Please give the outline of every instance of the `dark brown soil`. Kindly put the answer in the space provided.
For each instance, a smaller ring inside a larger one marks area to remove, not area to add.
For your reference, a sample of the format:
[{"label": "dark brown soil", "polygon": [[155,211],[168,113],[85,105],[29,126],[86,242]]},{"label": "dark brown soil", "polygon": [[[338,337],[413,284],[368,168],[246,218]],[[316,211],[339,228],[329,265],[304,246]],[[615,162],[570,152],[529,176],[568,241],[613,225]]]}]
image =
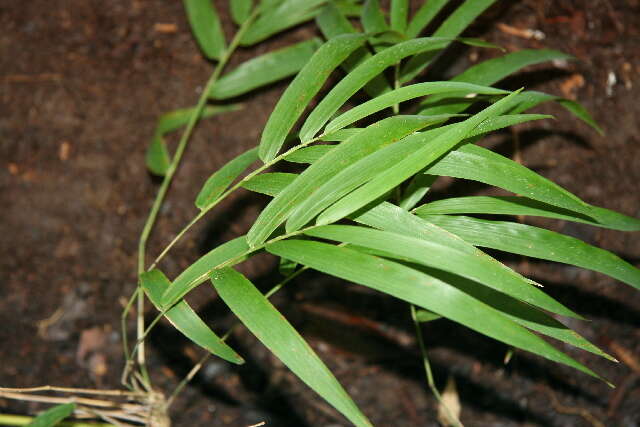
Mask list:
[{"label": "dark brown soil", "polygon": [[[0,2],[0,92],[2,144],[0,148],[0,386],[17,387],[50,384],[67,386],[117,388],[123,362],[118,324],[123,301],[134,290],[137,239],[159,184],[145,170],[143,155],[159,114],[194,104],[212,66],[201,58],[185,23],[181,1],[5,0]],[[518,127],[523,162],[592,203],[640,217],[640,102],[640,4],[639,0],[501,1],[469,32],[512,49],[550,47],[575,55],[579,61],[536,68],[507,83],[576,98],[592,112],[607,134],[603,138],[554,105],[540,109],[557,115],[557,121]],[[572,327],[627,363],[615,364],[567,347],[561,348],[619,386],[616,390],[568,368],[519,352],[504,366],[505,346],[442,319],[425,326],[424,331],[439,387],[451,376],[455,379],[462,404],[462,421],[468,426],[640,426],[640,374],[627,364],[640,358],[640,297],[638,292],[607,277],[571,267],[513,258],[508,261],[545,285],[548,292],[593,321],[571,323]],[[339,281],[309,272],[275,300],[338,377],[376,426],[436,426],[436,403],[427,389],[406,306]],[[348,424],[295,378],[245,331],[238,331],[231,342],[249,361],[241,369],[211,360],[173,407],[172,414],[176,426],[244,426],[264,421],[270,426],[337,426]],[[149,245],[152,256],[194,215],[193,200],[206,176],[233,156],[257,143],[261,129],[284,86],[280,83],[244,100],[243,110],[205,121],[198,127]],[[244,231],[266,200],[243,193],[231,198],[186,237],[162,266],[171,277],[211,247]],[[201,353],[164,324],[153,333],[149,347],[150,367],[156,387],[169,392]],[[535,221],[614,251],[637,266],[640,262],[640,241],[637,234],[593,229],[568,223]],[[200,289],[192,301],[219,331],[233,320],[209,289]],[[278,280],[273,260],[265,255],[242,270],[263,289]],[[315,30],[309,25],[239,54],[234,63],[278,46],[309,37]],[[462,66],[498,53],[463,48],[449,75]],[[39,406],[0,399],[0,412],[32,414]],[[543,41],[515,36],[513,29],[536,29],[547,35]],[[445,190],[466,193],[483,191],[481,187],[456,184]],[[512,142],[504,133],[500,150],[512,156]],[[167,33],[159,24],[176,24],[177,31]]]}]

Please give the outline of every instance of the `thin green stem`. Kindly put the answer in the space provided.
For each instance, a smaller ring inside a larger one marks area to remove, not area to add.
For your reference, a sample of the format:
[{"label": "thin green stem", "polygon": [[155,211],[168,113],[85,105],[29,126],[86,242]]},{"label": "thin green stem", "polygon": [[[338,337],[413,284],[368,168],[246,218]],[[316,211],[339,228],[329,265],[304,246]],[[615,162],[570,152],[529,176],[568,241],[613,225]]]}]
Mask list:
[{"label": "thin green stem", "polygon": [[322,135],[297,145],[277,156],[272,160],[264,164],[245,176],[221,195],[212,203],[204,209],[199,212],[176,236],[162,251],[157,257],[149,268],[149,270],[153,269],[179,240],[187,232],[201,219],[211,210],[232,193],[241,187],[248,181],[257,175],[263,172],[292,153],[309,145],[320,140],[326,135]]},{"label": "thin green stem", "polygon": [[423,337],[420,323],[417,319],[416,309],[415,305],[410,304],[411,316],[414,323],[416,333],[416,337],[422,356],[428,386],[439,403],[444,409],[455,427],[463,427],[457,416],[455,416],[447,405],[442,399],[441,395],[435,384]]},{"label": "thin green stem", "polygon": [[[208,98],[208,96],[238,45],[243,35],[256,16],[255,11],[242,25],[229,46],[225,51],[207,82],[192,114],[180,139],[172,160],[166,172],[142,231],[138,247],[138,277],[145,271],[146,247],[148,240],[175,173],[179,165],[185,150]],[[138,339],[143,336],[145,328],[144,321],[144,301],[145,297],[143,292],[138,292],[137,301],[137,333]],[[139,345],[137,360],[142,376],[149,386],[149,377],[146,366],[144,342]],[[138,287],[142,286],[138,281]]]}]

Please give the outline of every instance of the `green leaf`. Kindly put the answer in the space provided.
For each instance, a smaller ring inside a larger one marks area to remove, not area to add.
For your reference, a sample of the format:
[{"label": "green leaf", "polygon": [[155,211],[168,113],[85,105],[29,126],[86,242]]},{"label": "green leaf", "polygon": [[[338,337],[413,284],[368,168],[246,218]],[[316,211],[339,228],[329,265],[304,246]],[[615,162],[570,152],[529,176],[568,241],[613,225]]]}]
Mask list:
[{"label": "green leaf", "polygon": [[[316,18],[316,22],[319,28],[326,39],[330,39],[339,35],[357,32],[346,17],[336,5],[334,2],[329,2],[323,8],[321,12]],[[369,50],[365,47],[361,47],[357,49],[341,64],[341,68],[347,72],[351,71],[362,62],[372,56]],[[378,75],[365,85],[364,89],[370,96],[374,97],[391,90],[390,86],[384,75]]]},{"label": "green leaf", "polygon": [[443,316],[488,336],[512,346],[526,350],[557,362],[566,364],[595,377],[599,378],[594,372],[574,360],[492,308],[462,291],[434,277],[401,264],[344,247],[338,247],[320,242],[296,240],[285,240],[269,244],[265,249],[275,255],[285,257],[319,271],[378,290]]},{"label": "green leaf", "polygon": [[424,30],[440,11],[450,0],[429,0],[424,2],[408,25],[405,33],[408,38],[415,38]]},{"label": "green leaf", "polygon": [[212,89],[209,96],[214,99],[227,99],[247,93],[255,89],[283,79],[295,74],[304,67],[321,43],[319,39],[310,39],[282,49],[276,50],[254,58],[240,65],[232,71],[222,76]]},{"label": "green leaf", "polygon": [[391,0],[391,10],[390,15],[391,29],[401,33],[404,33],[406,29],[409,10],[409,0]]},{"label": "green leaf", "polygon": [[435,38],[421,38],[407,41],[393,46],[365,60],[333,87],[307,118],[300,131],[301,141],[311,140],[315,135],[339,108],[353,95],[375,76],[380,74],[388,67],[397,63],[402,59],[415,53],[441,49],[449,43],[449,39]]},{"label": "green leaf", "polygon": [[[287,233],[296,230],[303,226],[330,205],[358,187],[374,178],[417,150],[425,138],[424,134],[413,134],[393,144],[385,147],[351,164],[342,163],[342,169],[333,176],[324,181],[316,184],[316,188],[311,195],[299,204],[292,212],[286,224]],[[416,116],[416,120],[422,122],[422,127],[446,121],[450,116]]]},{"label": "green leaf", "polygon": [[487,149],[471,144],[466,144],[443,157],[424,171],[431,175],[449,176],[477,181],[504,189],[549,204],[584,214],[589,215],[590,210],[589,206],[577,197],[553,182],[539,175],[520,164]]},{"label": "green leaf", "polygon": [[[434,33],[432,37],[437,37],[454,38],[459,36],[476,17],[493,4],[497,0],[465,0],[440,26]],[[424,52],[412,57],[405,65],[402,69],[400,81],[403,83],[412,79],[428,66],[439,52]]]},{"label": "green leaf", "polygon": [[325,132],[328,133],[345,127],[357,121],[374,113],[402,102],[423,96],[440,93],[449,93],[454,92],[460,96],[472,94],[482,94],[503,95],[509,93],[506,91],[490,87],[458,82],[434,82],[420,83],[399,88],[354,107],[337,117],[327,124]]},{"label": "green leaf", "polygon": [[439,214],[476,214],[509,215],[518,216],[522,215],[544,217],[571,221],[624,231],[640,231],[640,219],[630,217],[602,208],[591,206],[589,214],[592,218],[577,212],[564,209],[524,197],[504,196],[471,196],[469,197],[449,198],[428,203],[417,208],[415,212],[420,216]]},{"label": "green leaf", "polygon": [[430,188],[438,177],[421,173],[414,176],[409,183],[402,196],[399,203],[400,207],[406,210],[410,210],[419,203],[429,190]]},{"label": "green leaf", "polygon": [[291,173],[274,172],[272,173],[263,173],[255,176],[242,184],[242,187],[248,190],[274,197],[280,193],[298,177],[298,175]]},{"label": "green leaf", "polygon": [[417,310],[416,311],[416,320],[421,323],[429,322],[435,320],[442,318],[442,316],[425,309],[419,309]]},{"label": "green leaf", "polygon": [[271,4],[261,5],[261,12],[257,19],[251,25],[244,34],[241,40],[240,44],[244,46],[252,45],[264,40],[280,32],[314,18],[320,11],[319,7],[328,0],[286,0],[275,4]]},{"label": "green leaf", "polygon": [[236,178],[258,159],[257,152],[257,148],[253,148],[236,157],[210,176],[204,184],[197,197],[195,203],[196,207],[202,210],[206,210],[211,206]]},{"label": "green leaf", "polygon": [[229,0],[229,4],[232,18],[234,22],[238,25],[242,25],[249,17],[251,13],[253,6],[253,0]]},{"label": "green leaf", "polygon": [[316,145],[303,148],[295,151],[288,155],[284,157],[284,160],[295,163],[309,164],[314,163],[335,147],[331,145]]},{"label": "green leaf", "polygon": [[452,236],[441,233],[434,238],[413,237],[396,233],[355,226],[339,225],[329,225],[310,229],[304,233],[309,236],[351,244],[382,251],[393,255],[393,258],[416,263],[429,267],[441,269],[476,281],[484,285],[517,299],[561,315],[579,317],[575,313],[544,293],[528,280],[511,270],[504,268],[499,262],[471,246],[460,249],[461,243]]},{"label": "green leaf", "polygon": [[528,91],[520,94],[521,102],[513,112],[520,112],[536,106],[544,102],[555,101],[576,117],[584,122],[595,130],[601,135],[604,135],[604,132],[586,109],[577,102],[540,92],[532,91]]},{"label": "green leaf", "polygon": [[[466,280],[459,276],[432,269],[428,269],[427,273],[435,276],[447,283],[452,285],[500,311],[518,323],[526,327],[575,346],[610,359],[611,357],[559,322],[531,306],[485,286],[478,286],[478,283]],[[411,214],[387,202],[383,202],[367,209],[352,218],[357,222],[383,230],[401,234],[406,236],[435,242],[479,257],[493,261],[496,265],[501,267],[510,274],[519,276],[505,265],[497,262],[458,237],[435,225]]]},{"label": "green leaf", "polygon": [[[186,301],[181,301],[167,311],[166,310],[165,316],[174,327],[192,341],[217,356],[223,359],[236,364],[241,364],[245,362],[240,356],[209,328],[189,305]],[[158,310],[162,311],[162,305],[163,293],[170,288],[171,284],[161,271],[155,269],[140,275],[140,282],[145,292],[151,301]]]},{"label": "green leaf", "polygon": [[365,32],[373,34],[387,31],[389,28],[386,21],[378,0],[366,0],[362,12],[362,22]]},{"label": "green leaf", "polygon": [[429,215],[424,218],[459,236],[471,244],[542,259],[564,263],[600,272],[630,285],[640,290],[640,270],[634,267],[611,252],[592,246],[575,238],[540,228],[523,224],[501,221],[492,221],[460,216]]},{"label": "green leaf", "polygon": [[[158,120],[152,141],[147,151],[145,158],[147,168],[153,173],[160,176],[165,175],[171,161],[165,142],[163,138],[165,134],[178,129],[187,124],[193,113],[196,108],[188,108],[186,109],[179,109],[163,115]],[[201,119],[226,112],[238,110],[239,105],[234,104],[226,106],[206,106],[201,113],[200,118]]]},{"label": "green leaf", "polygon": [[372,180],[357,189],[330,207],[318,217],[317,223],[321,225],[337,221],[364,206],[399,185],[405,180],[418,172],[451,150],[459,143],[483,121],[500,115],[509,108],[513,106],[514,97],[519,92],[515,92],[462,122],[453,125],[446,131],[431,140],[412,155],[398,162]]},{"label": "green leaf", "polygon": [[76,408],[76,403],[67,403],[54,406],[45,411],[33,419],[26,427],[53,427],[66,418],[72,415]]},{"label": "green leaf", "polygon": [[484,286],[478,286],[478,283],[456,275],[432,269],[426,269],[426,272],[451,285],[497,310],[515,322],[529,329],[543,334],[573,346],[616,362],[617,360],[594,345],[580,335],[549,315],[527,304]]},{"label": "green leaf", "polygon": [[345,141],[361,131],[364,128],[349,128],[347,129],[343,129],[331,132],[332,133],[324,134],[320,139],[321,141],[340,142]]},{"label": "green leaf", "polygon": [[298,74],[282,95],[268,121],[262,134],[259,150],[260,157],[265,163],[271,161],[276,155],[282,146],[288,134],[310,101],[320,89],[332,71],[351,53],[365,42],[367,36],[354,34],[346,34],[331,39],[323,45],[317,51]]},{"label": "green leaf", "polygon": [[183,0],[190,26],[200,48],[206,57],[210,59],[220,59],[225,50],[225,39],[218,14],[211,0]]},{"label": "green leaf", "polygon": [[[556,60],[565,60],[572,59],[571,56],[558,51],[546,49],[532,50],[525,49],[496,58],[485,61],[470,67],[460,74],[450,80],[454,82],[464,82],[488,86],[492,85],[510,75],[530,65]],[[457,103],[451,104],[441,105],[442,101],[450,96],[442,94],[430,97],[424,102],[421,112],[427,114],[455,113],[463,111],[469,106],[476,102],[474,99],[462,100]],[[527,92],[523,92],[519,97],[525,100]]]},{"label": "green leaf", "polygon": [[361,0],[334,0],[327,3],[330,4],[334,4],[343,15],[350,17],[360,17],[362,12],[362,5],[359,4]]},{"label": "green leaf", "polygon": [[[458,288],[500,311],[518,323],[526,327],[575,346],[611,359],[611,357],[554,319],[527,304],[484,286],[478,286],[478,282],[471,282],[459,276],[429,269],[428,274],[433,275]],[[460,238],[433,224],[415,216],[390,203],[384,202],[367,209],[353,217],[354,221],[379,229],[401,234],[413,238],[428,240],[463,251],[475,256],[487,258],[500,266],[510,274],[518,274],[503,264],[499,263]]]},{"label": "green leaf", "polygon": [[170,307],[181,299],[189,292],[197,286],[207,280],[209,273],[215,269],[228,265],[233,265],[243,260],[243,256],[247,253],[248,249],[245,236],[242,236],[229,241],[215,248],[201,257],[195,262],[188,267],[176,278],[168,289],[163,294],[161,300],[163,309]]},{"label": "green leaf", "polygon": [[392,116],[370,126],[356,134],[309,167],[292,183],[265,207],[247,234],[247,240],[250,246],[253,247],[265,241],[288,216],[296,206],[327,180],[349,165],[386,145],[390,144],[420,129],[426,124],[424,118],[417,116]]},{"label": "green leaf", "polygon": [[360,411],[356,405],[332,374],[313,350],[276,308],[256,289],[254,285],[241,274],[231,268],[225,268],[211,273],[211,282],[223,300],[249,330],[277,357],[299,378],[340,412],[356,426],[371,426],[370,422]]},{"label": "green leaf", "polygon": [[166,145],[161,135],[154,135],[145,155],[145,162],[149,171],[155,175],[161,176],[165,176],[171,162],[171,158]]}]

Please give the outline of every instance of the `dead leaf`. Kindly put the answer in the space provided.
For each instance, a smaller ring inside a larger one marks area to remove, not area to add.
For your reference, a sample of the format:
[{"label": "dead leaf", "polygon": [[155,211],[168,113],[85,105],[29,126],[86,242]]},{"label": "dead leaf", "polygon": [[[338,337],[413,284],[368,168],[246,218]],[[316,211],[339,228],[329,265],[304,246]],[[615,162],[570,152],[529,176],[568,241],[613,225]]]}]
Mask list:
[{"label": "dead leaf", "polygon": [[446,386],[441,396],[441,399],[438,406],[438,410],[437,419],[440,424],[445,427],[458,427],[463,425],[458,421],[461,413],[461,406],[459,397],[456,386],[455,380],[450,376],[447,381]]}]

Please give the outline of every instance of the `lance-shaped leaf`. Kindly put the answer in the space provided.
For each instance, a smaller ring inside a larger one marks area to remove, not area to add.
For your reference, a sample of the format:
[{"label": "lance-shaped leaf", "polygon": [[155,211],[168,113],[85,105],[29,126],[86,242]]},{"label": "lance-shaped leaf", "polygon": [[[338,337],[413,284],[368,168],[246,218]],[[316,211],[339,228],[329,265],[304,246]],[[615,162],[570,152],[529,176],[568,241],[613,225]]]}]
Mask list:
[{"label": "lance-shaped leaf", "polygon": [[199,46],[206,57],[210,59],[220,59],[225,49],[225,40],[219,17],[212,0],[183,0],[190,26]]},{"label": "lance-shaped leaf", "polygon": [[292,173],[274,172],[272,173],[263,173],[255,176],[243,183],[242,187],[248,190],[274,197],[278,195],[281,192],[299,176]]},{"label": "lance-shaped leaf", "polygon": [[304,67],[321,43],[319,39],[314,38],[282,49],[276,50],[254,58],[241,64],[237,68],[221,77],[213,87],[209,95],[212,99],[227,99],[247,93],[255,89],[283,79],[295,74]]},{"label": "lance-shaped leaf", "polygon": [[617,362],[617,360],[556,319],[526,303],[517,300],[485,286],[478,286],[478,283],[453,274],[427,267],[424,272],[438,278],[497,310],[501,313],[515,322],[529,329],[543,334],[573,346],[605,358],[612,361]]},{"label": "lance-shaped leaf", "polygon": [[253,6],[253,0],[229,0],[229,5],[231,13],[232,18],[237,25],[242,25],[249,17],[251,13]]},{"label": "lance-shaped leaf", "polygon": [[366,0],[362,11],[362,15],[361,19],[365,32],[373,34],[387,31],[389,28],[386,21],[378,0]]},{"label": "lance-shaped leaf", "polygon": [[[358,187],[364,183],[369,181],[401,160],[418,150],[425,138],[425,134],[413,134],[393,144],[383,148],[349,165],[345,164],[343,168],[332,177],[318,185],[316,190],[306,199],[299,204],[290,215],[286,225],[287,232],[297,230],[330,205]],[[451,116],[422,116],[424,126],[444,122]]]},{"label": "lance-shaped leaf", "polygon": [[[320,30],[326,39],[330,39],[339,35],[357,32],[345,15],[334,2],[329,2],[323,7],[321,12],[316,16],[316,22]],[[363,61],[372,56],[369,50],[365,47],[361,47],[357,49],[341,64],[341,68],[348,72],[352,70]],[[391,89],[389,84],[384,75],[378,75],[366,84],[364,89],[370,96],[375,97]]]},{"label": "lance-shaped leaf", "polygon": [[228,265],[233,265],[243,260],[248,249],[245,236],[242,236],[229,241],[215,248],[201,257],[195,262],[188,267],[176,278],[168,289],[162,295],[161,304],[164,309],[170,307],[185,296],[189,292],[197,286],[207,280],[209,273],[215,269]]},{"label": "lance-shaped leaf", "polygon": [[[165,175],[171,161],[165,142],[163,138],[165,134],[178,129],[187,124],[196,108],[188,108],[173,111],[165,114],[160,117],[156,126],[153,138],[146,154],[145,160],[148,168],[152,173],[162,176]],[[200,119],[209,117],[226,112],[238,110],[239,104],[224,106],[208,106],[203,109],[201,114]]]},{"label": "lance-shaped leaf", "polygon": [[[441,37],[454,38],[459,36],[475,18],[495,2],[497,0],[465,0],[440,26],[434,33],[432,37]],[[400,78],[401,82],[406,82],[412,79],[428,66],[439,52],[423,52],[411,58],[402,69]]]},{"label": "lance-shaped leaf", "polygon": [[299,378],[340,412],[356,426],[371,426],[370,422],[360,411],[356,405],[318,356],[300,335],[282,315],[256,287],[240,273],[231,268],[225,268],[211,273],[211,281],[219,295],[240,320],[255,336]]},{"label": "lance-shaped leaf", "polygon": [[76,403],[67,403],[54,406],[48,409],[33,419],[28,425],[28,427],[53,427],[57,425],[66,418],[72,415],[76,408]]},{"label": "lance-shaped leaf", "polygon": [[408,38],[416,38],[429,24],[442,9],[451,0],[430,0],[425,2],[424,2],[415,14],[408,25],[405,33]]},{"label": "lance-shaped leaf", "polygon": [[624,231],[640,231],[640,219],[630,217],[613,211],[598,207],[590,206],[589,216],[561,208],[524,197],[512,196],[470,196],[438,200],[421,206],[414,211],[419,215],[456,214],[480,214],[545,217],[583,223],[600,227]]},{"label": "lance-shaped leaf", "polygon": [[603,136],[604,132],[590,114],[583,106],[576,102],[571,100],[562,98],[544,93],[535,91],[528,91],[520,94],[521,102],[512,112],[515,113],[521,112],[534,107],[545,102],[554,101],[563,107],[576,117],[584,122]]},{"label": "lance-shaped leaf", "polygon": [[573,265],[603,273],[634,287],[640,289],[640,271],[611,252],[592,246],[578,239],[541,228],[512,222],[483,220],[469,217],[460,216],[428,215],[426,219],[459,236],[471,244],[504,251]]},{"label": "lance-shaped leaf", "polygon": [[202,210],[206,210],[211,206],[236,178],[258,159],[257,152],[257,148],[253,148],[236,157],[210,176],[204,184],[197,197],[195,203],[196,207]]},{"label": "lance-shaped leaf", "polygon": [[507,96],[494,104],[462,122],[451,126],[447,131],[434,138],[410,156],[397,163],[370,181],[337,202],[321,214],[317,219],[318,224],[328,224],[346,216],[381,196],[421,170],[451,150],[479,125],[482,121],[496,117],[500,115],[513,106],[514,97],[519,92],[516,92]]},{"label": "lance-shaped leaf", "polygon": [[[449,237],[444,245],[434,239],[418,238],[396,233],[355,226],[339,225],[329,225],[311,229],[304,234],[314,237],[346,243],[382,251],[392,254],[394,258],[416,263],[429,267],[441,269],[474,280],[505,294],[517,299],[561,315],[579,317],[575,313],[547,295],[527,280],[514,272],[502,267],[500,263],[477,250],[461,250],[455,247],[455,238]],[[454,245],[446,244],[454,241]]]},{"label": "lance-shaped leaf", "polygon": [[529,351],[555,361],[566,364],[595,377],[599,378],[595,373],[514,322],[496,310],[481,302],[455,287],[415,269],[386,259],[362,253],[352,249],[313,241],[285,240],[268,244],[266,249],[275,255],[285,257],[319,271],[375,289],[436,313],[509,345]]},{"label": "lance-shaped leaf", "polygon": [[409,10],[409,0],[392,0],[391,3],[390,17],[391,29],[396,31],[400,33],[404,33],[406,29]]},{"label": "lance-shaped leaf", "polygon": [[250,246],[255,246],[265,241],[271,234],[288,216],[297,205],[311,194],[324,182],[344,168],[373,152],[406,136],[424,127],[429,121],[420,116],[392,116],[368,127],[338,146],[307,169],[290,185],[267,205],[261,213],[247,234],[247,240]]},{"label": "lance-shaped leaf", "polygon": [[346,76],[336,85],[329,92],[307,118],[300,131],[302,141],[310,140],[345,102],[375,76],[380,74],[388,67],[399,62],[403,58],[419,52],[441,49],[449,43],[450,39],[436,38],[420,38],[407,41],[393,46],[365,60]]},{"label": "lance-shaped leaf", "polygon": [[365,42],[367,36],[354,34],[348,34],[333,38],[320,47],[288,87],[278,102],[268,121],[262,134],[259,150],[260,157],[265,163],[271,161],[276,155],[282,146],[288,134],[310,101],[320,89],[332,71],[351,53]]},{"label": "lance-shaped leaf", "polygon": [[[291,214],[286,225],[287,232],[297,230],[326,208],[350,192],[384,172],[406,158],[413,155],[421,149],[430,138],[436,138],[449,127],[441,127],[425,132],[409,136],[395,144],[383,148],[370,155],[363,158],[343,169],[325,182],[305,200],[299,204]],[[479,135],[499,127],[508,126],[516,122],[539,119],[540,115],[517,115],[513,116],[501,116],[481,123],[469,136]],[[449,119],[448,115],[431,117],[425,116],[425,120],[432,119],[434,124]]]},{"label": "lance-shaped leaf", "polygon": [[424,171],[431,175],[449,176],[477,181],[505,189],[514,193],[523,195],[542,202],[584,214],[589,216],[590,207],[576,196],[549,180],[539,175],[520,164],[487,149],[471,144],[467,144],[449,153]]},{"label": "lance-shaped leaf", "polygon": [[[166,311],[165,316],[174,327],[192,341],[217,356],[223,359],[236,364],[241,364],[245,362],[240,356],[209,328],[189,305],[186,301],[181,301]],[[163,293],[169,288],[171,284],[161,271],[155,269],[140,275],[140,284],[151,301],[158,310],[162,310],[162,301]]]},{"label": "lance-shaped leaf", "polygon": [[261,13],[244,34],[240,43],[245,46],[252,45],[268,38],[275,34],[314,18],[320,11],[319,7],[328,0],[286,0],[275,4],[261,4]]},{"label": "lance-shaped leaf", "polygon": [[361,104],[343,113],[327,124],[325,133],[328,133],[345,127],[359,120],[384,109],[405,101],[428,95],[439,93],[449,93],[454,92],[460,96],[475,94],[503,95],[509,93],[506,91],[489,87],[465,83],[441,81],[443,82],[429,82],[416,84],[399,88]]},{"label": "lance-shaped leaf", "polygon": [[[546,49],[534,50],[525,49],[482,62],[469,68],[465,71],[450,80],[456,82],[464,82],[487,86],[492,85],[510,75],[530,65],[556,60],[565,60],[574,59],[571,56],[558,51]],[[543,102],[557,100],[567,109],[596,129],[600,131],[597,125],[586,110],[573,101],[565,100],[549,95],[538,92],[524,92],[519,95],[523,108],[517,108],[514,113],[524,111]],[[432,114],[455,113],[463,111],[475,102],[475,99],[463,99],[452,102],[442,103],[451,96],[443,94],[429,97],[422,106],[421,113],[426,114]]]},{"label": "lance-shaped leaf", "polygon": [[[559,322],[531,306],[492,289],[464,279],[456,274],[449,274],[430,268],[428,273],[458,288],[500,311],[521,325],[567,343],[610,359],[611,357]],[[495,263],[494,267],[499,266],[505,269],[505,273],[520,276],[505,265],[494,260],[457,236],[398,207],[388,202],[381,202],[355,215],[352,219],[359,223],[368,225],[378,229],[400,234],[410,237],[436,242],[477,256],[487,261]]]}]

